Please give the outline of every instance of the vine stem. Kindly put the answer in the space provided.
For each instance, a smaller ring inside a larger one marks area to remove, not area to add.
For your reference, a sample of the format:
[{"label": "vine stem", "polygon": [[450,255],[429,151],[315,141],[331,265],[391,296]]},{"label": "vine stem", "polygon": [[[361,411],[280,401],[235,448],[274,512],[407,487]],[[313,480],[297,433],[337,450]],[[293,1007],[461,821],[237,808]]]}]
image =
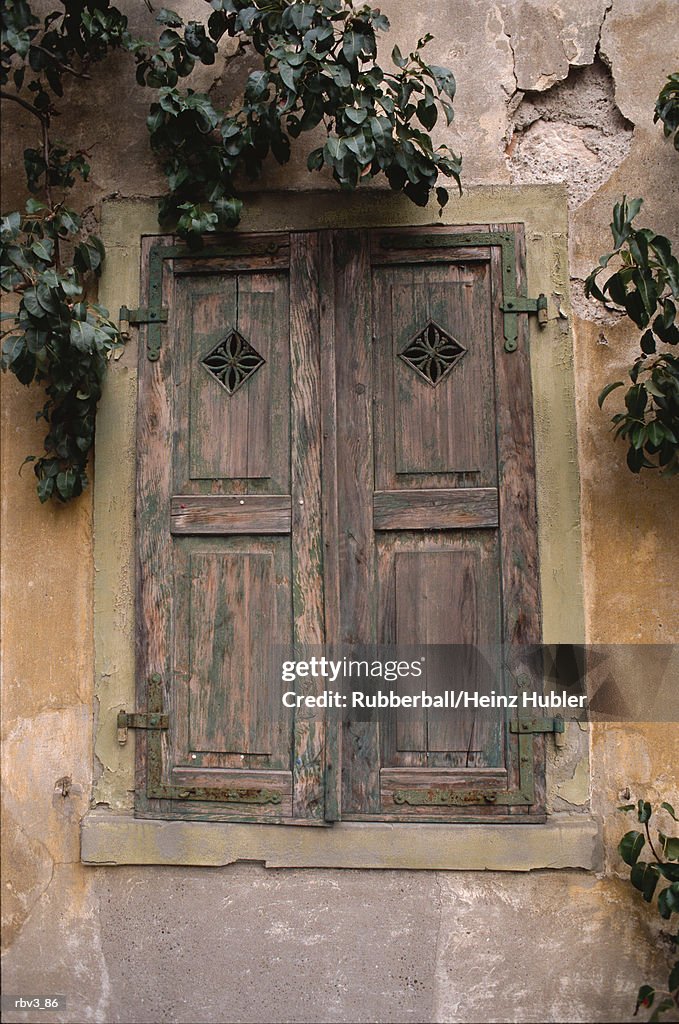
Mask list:
[{"label": "vine stem", "polygon": [[655,858],[656,862],[660,864],[664,863],[659,857],[657,852],[653,844],[649,827],[648,822],[644,822],[644,827],[650,848],[652,853]]},{"label": "vine stem", "polygon": [[71,66],[60,61],[47,49],[35,43],[31,43],[31,48],[39,51],[50,57],[55,63],[59,69],[76,77],[82,79],[91,80],[91,76],[84,72],[80,72]]},{"label": "vine stem", "polygon": [[43,114],[35,107],[22,98],[14,94],[8,92],[4,90],[0,90],[0,98],[10,100],[16,102],[39,119],[44,124],[46,120],[46,115]]}]

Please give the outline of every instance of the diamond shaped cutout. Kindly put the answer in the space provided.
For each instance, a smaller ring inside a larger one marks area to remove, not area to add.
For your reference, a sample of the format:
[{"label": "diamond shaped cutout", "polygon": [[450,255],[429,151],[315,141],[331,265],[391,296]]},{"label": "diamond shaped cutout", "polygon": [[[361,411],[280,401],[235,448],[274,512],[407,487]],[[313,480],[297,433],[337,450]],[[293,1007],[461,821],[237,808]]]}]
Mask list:
[{"label": "diamond shaped cutout", "polygon": [[430,386],[435,387],[447,376],[454,366],[468,350],[436,323],[430,319],[424,327],[411,339],[398,356],[416,371]]},{"label": "diamond shaped cutout", "polygon": [[218,381],[230,395],[235,393],[266,361],[244,337],[241,333],[233,328],[224,340],[223,340],[203,358],[202,364],[214,379]]}]

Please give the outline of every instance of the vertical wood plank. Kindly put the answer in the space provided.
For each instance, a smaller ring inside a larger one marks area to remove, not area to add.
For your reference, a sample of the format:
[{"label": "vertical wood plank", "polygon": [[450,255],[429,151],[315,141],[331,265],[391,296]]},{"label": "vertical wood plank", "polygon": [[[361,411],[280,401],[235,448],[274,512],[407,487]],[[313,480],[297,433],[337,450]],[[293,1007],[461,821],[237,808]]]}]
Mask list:
[{"label": "vertical wood plank", "polygon": [[[337,411],[338,526],[340,561],[340,629],[338,640],[345,645],[373,645],[376,638],[374,531],[372,521],[372,497],[374,490],[372,413],[373,381],[369,242],[366,232],[346,231],[335,234],[335,320]],[[354,811],[379,811],[379,727],[377,721],[359,721],[351,716],[345,723],[343,742],[343,784],[342,807]]]},{"label": "vertical wood plank", "polygon": [[[145,332],[140,332],[138,350],[138,446],[136,497],[137,542],[136,547],[136,662],[138,707],[143,710],[147,705],[147,682],[154,674],[160,677],[164,704],[169,712],[168,693],[171,680],[171,642],[173,619],[173,569],[172,546],[166,520],[172,489],[172,461],[166,449],[167,438],[173,436],[174,418],[172,374],[172,351],[166,340],[174,326],[173,279],[167,261],[163,261],[162,293],[170,308],[170,320],[165,330],[159,359],[155,362],[148,361]],[[150,805],[146,797],[147,761],[147,736],[136,739],[136,806],[143,813]],[[149,287],[149,255],[153,245],[162,244],[158,238],[147,238],[142,244],[142,294],[147,294]],[[168,741],[164,734],[161,740],[163,752],[167,755]],[[165,243],[170,246],[174,239],[168,238]]]},{"label": "vertical wood plank", "polygon": [[[291,429],[292,443],[291,478],[292,510],[292,582],[295,649],[302,651],[304,647],[320,646],[324,640],[322,510],[321,502],[320,329],[319,239],[316,234],[292,234],[290,253],[290,338],[292,393]],[[294,817],[323,819],[324,813],[324,721],[322,711],[300,709],[295,718],[293,762],[294,781],[293,812]],[[302,692],[310,694],[322,690],[322,680],[308,680]]]},{"label": "vertical wood plank", "polygon": [[[494,282],[497,288],[493,305],[496,379],[499,508],[501,528],[501,567],[503,586],[503,635],[510,674],[526,673],[526,664],[522,656],[525,646],[541,642],[541,596],[540,592],[531,375],[527,315],[519,316],[518,348],[510,354],[504,350],[503,319],[499,310],[502,269],[499,249],[495,249],[493,255]],[[527,740],[532,745],[536,799],[533,811],[544,809],[544,738],[539,735]],[[515,233],[517,282],[519,289],[525,287],[525,246],[523,224],[504,225]],[[513,742],[510,746],[512,783],[518,784],[518,754]],[[535,675],[532,680],[524,679],[534,689],[541,690],[542,680]],[[518,814],[524,813],[523,808],[516,808]],[[491,225],[491,230],[497,230],[499,225]]]},{"label": "vertical wood plank", "polygon": [[[322,389],[321,413],[322,417],[322,490],[324,589],[325,647],[328,658],[334,659],[342,653],[337,647],[340,635],[340,570],[338,520],[337,436],[336,359],[334,274],[326,271],[334,266],[334,236],[330,231],[319,232],[319,272],[325,268],[320,296],[320,381]],[[331,710],[326,714],[325,759],[325,821],[341,820],[342,716],[341,711]]]}]

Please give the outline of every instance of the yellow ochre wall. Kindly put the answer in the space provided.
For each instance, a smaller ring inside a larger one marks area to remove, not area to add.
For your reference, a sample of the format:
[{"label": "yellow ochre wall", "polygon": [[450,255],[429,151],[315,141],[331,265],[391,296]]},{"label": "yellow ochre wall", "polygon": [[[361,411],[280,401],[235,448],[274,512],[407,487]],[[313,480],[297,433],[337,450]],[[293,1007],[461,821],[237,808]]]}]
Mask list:
[{"label": "yellow ochre wall", "polygon": [[[577,761],[563,791],[578,806],[588,800],[602,829],[602,871],[435,872],[292,869],[272,872],[252,863],[223,868],[91,867],[80,862],[80,822],[103,768],[92,756],[96,718],[94,604],[96,562],[92,488],[67,508],[38,504],[30,465],[17,473],[25,454],[40,453],[45,424],[34,420],[41,393],[2,377],[2,597],[4,790],[3,799],[3,940],[7,991],[30,994],[67,993],[69,1006],[56,1020],[267,1020],[315,1020],[627,1020],[638,983],[663,977],[653,917],[625,884],[615,845],[630,822],[615,811],[625,790],[652,800],[677,798],[678,731],[675,724],[597,725],[591,729],[589,778]],[[569,202],[567,267],[550,267],[552,277],[571,281],[564,295],[549,295],[552,315],[563,301],[562,327],[573,340],[577,453],[565,443],[564,459],[579,466],[585,633],[588,643],[675,644],[679,637],[677,481],[630,474],[595,400],[604,383],[622,376],[637,352],[637,335],[624,321],[614,322],[582,297],[583,279],[609,245],[612,205],[624,194],[645,197],[641,222],[679,240],[679,159],[652,120],[654,101],[679,51],[676,0],[430,0],[426,3],[386,0],[381,6],[393,24],[384,53],[396,42],[405,52],[430,30],[429,60],[453,67],[458,81],[455,124],[434,134],[462,153],[466,187],[565,183]],[[147,199],[161,194],[164,182],[145,141],[145,99],[124,56],[115,56],[93,71],[92,84],[70,82],[58,130],[74,146],[92,146],[92,176],[73,204],[92,205],[97,218],[106,199]],[[16,107],[4,125],[5,210],[16,208],[23,194],[21,151],[33,140],[31,119]],[[264,191],[330,189],[333,183],[304,169],[308,145],[296,145],[290,166],[270,169],[258,187]],[[234,94],[252,65],[228,62],[228,41],[214,67],[197,70],[193,87],[221,97]],[[110,614],[129,632],[130,579],[122,574],[108,596]],[[107,525],[116,544],[116,500],[125,516],[133,480],[128,474],[127,493],[111,496]],[[154,31],[143,4],[121,3],[139,33]],[[200,0],[178,0],[174,7],[184,16],[203,16]],[[187,969],[187,961],[204,965],[222,956],[226,964],[213,974]],[[133,286],[138,268],[116,264]]]}]

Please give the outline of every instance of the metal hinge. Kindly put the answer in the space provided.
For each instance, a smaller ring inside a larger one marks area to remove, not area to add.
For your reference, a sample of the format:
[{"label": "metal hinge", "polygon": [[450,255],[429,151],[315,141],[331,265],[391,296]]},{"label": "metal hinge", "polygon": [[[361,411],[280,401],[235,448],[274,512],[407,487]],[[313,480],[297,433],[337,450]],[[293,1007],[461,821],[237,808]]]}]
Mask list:
[{"label": "metal hinge", "polygon": [[499,308],[505,313],[537,313],[538,324],[542,327],[548,323],[548,301],[545,293],[540,293],[537,299],[533,299],[522,296],[506,296]]},{"label": "metal hinge", "polygon": [[117,720],[117,733],[118,743],[123,746],[127,740],[127,730],[131,729],[164,730],[169,729],[169,715],[160,713],[130,713],[122,710],[118,713]]},{"label": "metal hinge", "polygon": [[520,719],[510,722],[510,732],[516,734],[527,734],[550,733],[554,735],[555,743],[556,747],[563,747],[565,740],[565,725],[563,717],[559,716],[552,718],[545,718],[535,717],[527,719]]},{"label": "metal hinge", "polygon": [[131,309],[124,305],[120,307],[119,320],[119,327],[121,335],[126,339],[129,337],[129,329],[131,324],[135,325],[146,324],[157,324],[168,321],[168,308],[150,308],[146,307]]}]

